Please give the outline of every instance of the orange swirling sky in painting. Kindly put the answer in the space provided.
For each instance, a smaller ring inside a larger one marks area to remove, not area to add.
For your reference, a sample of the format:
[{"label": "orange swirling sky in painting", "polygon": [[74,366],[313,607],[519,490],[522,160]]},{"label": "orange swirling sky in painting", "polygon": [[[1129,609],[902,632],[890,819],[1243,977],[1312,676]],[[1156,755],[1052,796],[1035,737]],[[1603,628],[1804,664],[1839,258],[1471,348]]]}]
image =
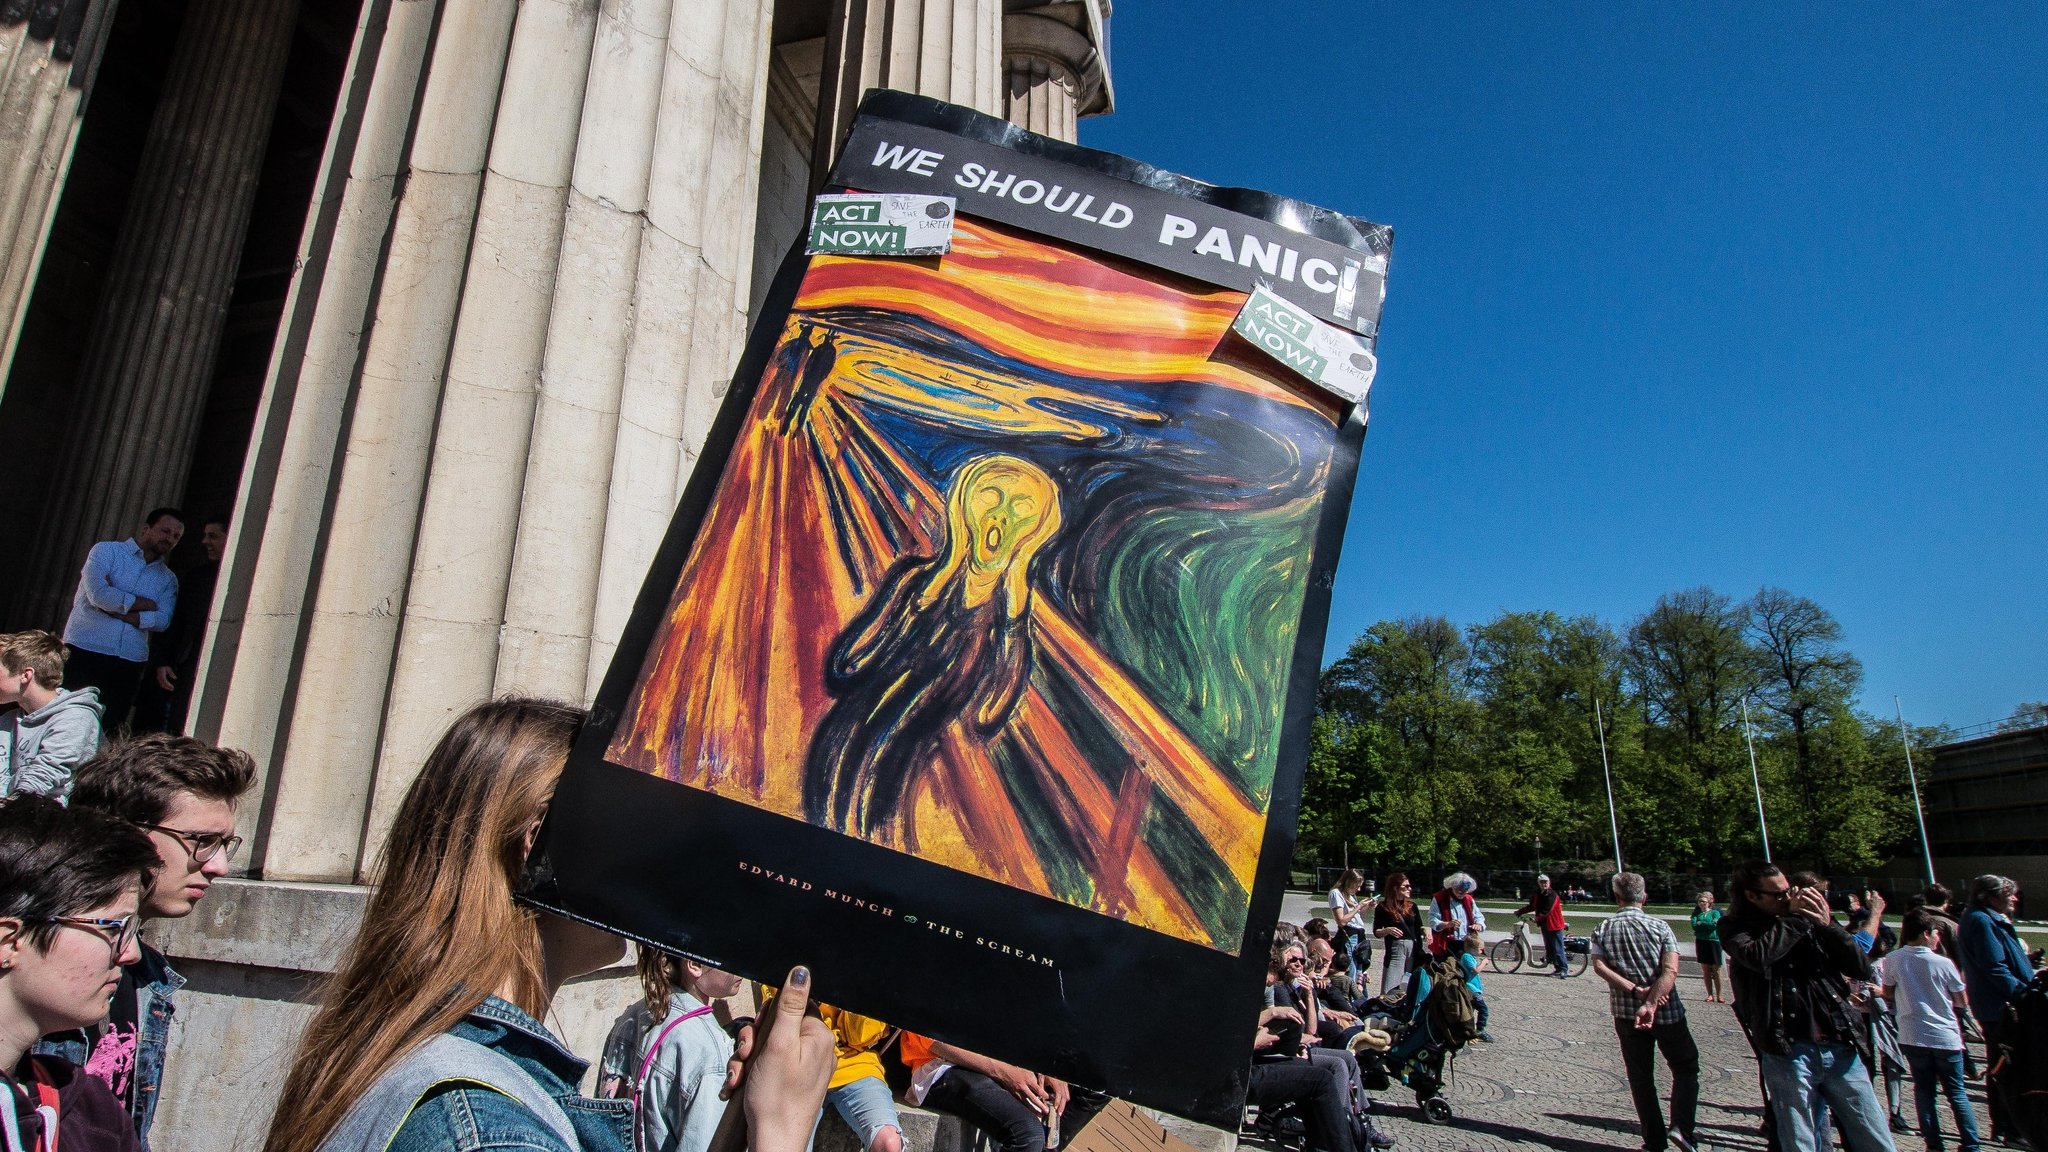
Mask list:
[{"label": "orange swirling sky in painting", "polygon": [[[1116,422],[1158,419],[1127,386],[1155,382],[1160,410],[1187,396],[1189,383],[1253,394],[1259,402],[1305,409],[1336,425],[1327,409],[1266,377],[1251,359],[1217,354],[1245,294],[1179,281],[1164,283],[1147,271],[961,218],[951,254],[939,259],[813,258],[606,758],[801,821],[808,744],[835,700],[824,673],[830,649],[900,556],[933,554],[945,546],[946,484],[876,427],[881,417],[972,429],[977,436],[1080,443],[1114,436]],[[902,819],[870,841],[1221,950],[1236,951],[1243,912],[1218,919],[1147,818],[1170,806],[1178,827],[1191,826],[1240,904],[1249,894],[1264,833],[1266,798],[1219,769],[1071,613],[1038,594],[1028,616],[1035,668],[1002,737],[1078,853],[1083,882],[1064,881],[1074,862],[1049,859],[1007,791],[987,741],[957,725],[940,736],[904,798]],[[994,356],[1048,369],[1045,379],[994,370],[995,359],[954,356],[894,339],[856,318],[887,313],[960,334]],[[1059,708],[1084,707],[1135,766],[1112,782],[1066,729]],[[803,394],[798,376],[806,341],[821,333],[831,341],[830,369]],[[1126,386],[1113,397],[1084,390],[1091,378]],[[1048,699],[1047,677],[1063,684],[1064,706]]]}]

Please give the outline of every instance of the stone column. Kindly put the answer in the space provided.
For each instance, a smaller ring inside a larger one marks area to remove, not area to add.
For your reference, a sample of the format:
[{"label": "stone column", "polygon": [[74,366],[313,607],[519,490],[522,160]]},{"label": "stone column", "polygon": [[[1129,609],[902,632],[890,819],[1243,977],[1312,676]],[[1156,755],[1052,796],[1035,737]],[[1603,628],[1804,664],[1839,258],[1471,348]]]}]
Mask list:
[{"label": "stone column", "polygon": [[1079,116],[1108,112],[1105,65],[1091,38],[1091,26],[1085,6],[1069,3],[1004,16],[1003,27],[1004,117],[1031,131],[1069,142],[1076,141]]},{"label": "stone column", "polygon": [[613,457],[584,679],[586,697],[594,695],[726,386],[743,342],[765,109],[770,20],[762,4],[686,4],[671,32],[671,56],[688,67],[671,67],[664,79],[634,315]]},{"label": "stone column", "polygon": [[592,52],[597,0],[525,0],[513,32],[443,396],[397,650],[369,820],[368,844],[378,841],[433,744],[460,710],[491,696],[534,409],[556,276],[567,195]]},{"label": "stone column", "polygon": [[94,542],[125,535],[150,506],[180,499],[205,401],[293,29],[298,0],[192,0],[149,132],[80,372],[71,433],[27,568],[26,587],[38,590],[17,615],[60,625],[84,555]]},{"label": "stone column", "polygon": [[383,712],[453,331],[517,0],[449,0],[443,9],[413,134],[406,183],[389,231],[374,319],[365,343],[307,631],[290,720],[290,770],[278,778],[265,865],[268,878],[346,882],[357,876]]},{"label": "stone column", "polygon": [[[575,696],[588,660],[589,629],[630,334],[665,66],[682,67],[668,52],[672,20],[688,19],[667,0],[624,0],[601,11],[566,213],[545,354],[528,454],[495,676],[497,691]],[[739,0],[684,0],[685,4],[716,10]]]},{"label": "stone column", "polygon": [[[306,608],[312,596],[318,552],[347,406],[377,284],[437,14],[432,3],[365,0],[314,203],[256,421],[195,694],[193,734],[251,752],[263,776],[257,794],[269,797],[283,748]],[[250,866],[263,867],[269,826],[258,819],[266,804],[251,802],[240,806],[240,832],[251,841]]]},{"label": "stone column", "polygon": [[31,5],[24,0],[0,2],[0,387],[4,387],[32,282],[46,242],[58,194],[66,174],[115,0],[66,0],[56,5]]},{"label": "stone column", "polygon": [[1003,16],[1001,0],[831,0],[825,42],[825,68],[820,82],[818,128],[813,157],[813,188],[821,186],[851,125],[861,97],[869,88],[894,88],[965,105],[993,115],[1002,115]]}]

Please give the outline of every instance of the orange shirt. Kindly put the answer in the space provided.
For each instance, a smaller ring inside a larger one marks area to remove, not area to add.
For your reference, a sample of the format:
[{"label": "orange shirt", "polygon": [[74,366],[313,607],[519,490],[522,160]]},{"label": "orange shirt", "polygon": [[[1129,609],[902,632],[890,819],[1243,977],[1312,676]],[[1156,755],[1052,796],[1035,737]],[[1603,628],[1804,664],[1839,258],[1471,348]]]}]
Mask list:
[{"label": "orange shirt", "polygon": [[932,1046],[933,1042],[928,1038],[906,1031],[900,1037],[899,1054],[904,1063],[914,1072],[923,1064],[935,1058]]}]

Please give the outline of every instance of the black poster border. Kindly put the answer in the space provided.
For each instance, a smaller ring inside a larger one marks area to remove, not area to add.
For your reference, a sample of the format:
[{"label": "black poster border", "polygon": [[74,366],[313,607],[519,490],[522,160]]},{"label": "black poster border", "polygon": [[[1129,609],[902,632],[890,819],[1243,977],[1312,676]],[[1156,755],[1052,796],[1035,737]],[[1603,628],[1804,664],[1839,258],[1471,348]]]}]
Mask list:
[{"label": "black poster border", "polygon": [[[988,1055],[1194,1120],[1234,1129],[1244,1100],[1250,1049],[1270,943],[1288,876],[1333,584],[1365,430],[1364,406],[1351,404],[1340,420],[1287,687],[1278,761],[1242,942],[1232,955],[607,762],[603,757],[714,496],[809,263],[800,237],[776,274],[752,334],[563,776],[522,884],[522,901],[760,981],[775,983],[797,962],[810,965],[819,998]],[[1024,134],[1035,151],[1070,149],[1063,163],[1109,156]],[[1303,381],[1303,389],[1342,412],[1345,405]]]}]

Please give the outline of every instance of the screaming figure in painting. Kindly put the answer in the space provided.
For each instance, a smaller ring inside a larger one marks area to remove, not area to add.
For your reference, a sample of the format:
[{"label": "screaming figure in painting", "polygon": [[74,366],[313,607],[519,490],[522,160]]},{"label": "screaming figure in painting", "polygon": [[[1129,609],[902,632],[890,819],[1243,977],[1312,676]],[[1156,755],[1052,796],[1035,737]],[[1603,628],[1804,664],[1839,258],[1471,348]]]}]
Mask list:
[{"label": "screaming figure in painting", "polygon": [[917,772],[929,765],[956,724],[964,737],[986,740],[1000,732],[1017,708],[1033,668],[1031,562],[1060,529],[1059,487],[1041,467],[1015,456],[995,454],[977,457],[957,469],[947,492],[945,536],[938,556],[905,555],[890,567],[872,598],[836,638],[827,658],[825,681],[836,700],[816,730],[808,751],[803,788],[804,809],[810,822],[870,839],[883,830],[898,830]]}]

